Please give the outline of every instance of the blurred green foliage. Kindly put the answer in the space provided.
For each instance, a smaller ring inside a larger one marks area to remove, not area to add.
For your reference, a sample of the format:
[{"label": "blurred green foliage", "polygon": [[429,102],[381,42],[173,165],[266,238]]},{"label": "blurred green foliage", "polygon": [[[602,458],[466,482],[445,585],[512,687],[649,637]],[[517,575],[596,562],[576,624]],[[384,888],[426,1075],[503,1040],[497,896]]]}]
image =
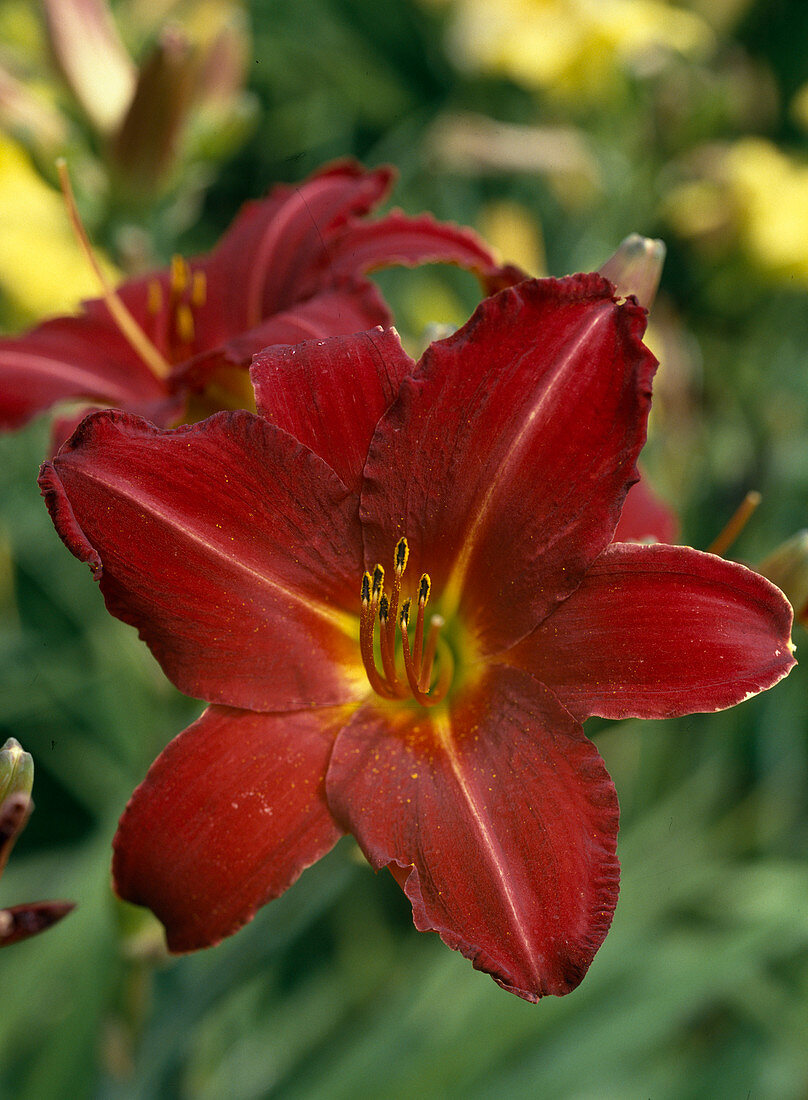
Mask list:
[{"label": "blurred green foliage", "polygon": [[[105,1098],[423,1097],[626,1098],[804,1098],[808,1084],[808,709],[804,666],[771,692],[727,713],[654,723],[588,723],[621,795],[623,885],[613,929],[579,991],[532,1007],[509,996],[431,936],[414,932],[406,899],[387,875],[373,876],[348,839],[238,935],[210,952],[168,961],[152,920],[113,901],[108,884],[109,847],[117,817],[154,756],[202,707],[177,695],[132,631],[108,616],[88,574],[60,545],[38,496],[34,474],[47,446],[46,424],[0,441],[0,742],[13,735],[36,757],[35,812],[2,881],[3,898],[59,896],[76,899],[79,909],[46,935],[5,951],[0,961],[0,1095],[26,1100]],[[243,201],[343,154],[396,163],[402,176],[394,201],[408,209],[479,226],[500,202],[515,204],[526,228],[540,228],[551,273],[597,267],[629,231],[666,238],[670,252],[650,336],[662,364],[645,465],[651,480],[683,516],[683,542],[706,547],[748,488],[761,490],[764,501],[732,554],[753,563],[808,521],[808,287],[804,278],[778,279],[743,245],[744,205],[726,191],[723,221],[694,236],[670,218],[670,196],[683,181],[702,180],[705,149],[728,148],[745,134],[764,136],[793,164],[805,163],[807,139],[790,106],[808,77],[805,6],[798,0],[732,4],[707,56],[670,55],[652,65],[627,66],[600,96],[572,99],[463,64],[447,45],[464,5],[394,0],[257,0],[249,6],[254,43],[247,84],[261,106],[254,132],[213,181],[193,226],[173,234],[164,220],[148,245],[157,258],[209,248]],[[401,328],[414,346],[429,321],[461,322],[475,304],[475,284],[459,272],[386,272],[383,283]]]}]

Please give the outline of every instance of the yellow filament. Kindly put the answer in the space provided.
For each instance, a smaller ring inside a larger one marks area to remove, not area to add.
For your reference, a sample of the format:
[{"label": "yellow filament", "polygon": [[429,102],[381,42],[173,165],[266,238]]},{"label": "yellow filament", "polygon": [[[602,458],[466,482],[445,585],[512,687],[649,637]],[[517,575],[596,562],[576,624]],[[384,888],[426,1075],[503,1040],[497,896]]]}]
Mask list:
[{"label": "yellow filament", "polygon": [[164,379],[170,375],[171,367],[146,335],[105,276],[94,254],[91,243],[79,216],[66,164],[63,158],[59,158],[56,163],[61,188],[72,227],[79,243],[101,287],[104,301],[120,331],[133,349],[157,378]]}]

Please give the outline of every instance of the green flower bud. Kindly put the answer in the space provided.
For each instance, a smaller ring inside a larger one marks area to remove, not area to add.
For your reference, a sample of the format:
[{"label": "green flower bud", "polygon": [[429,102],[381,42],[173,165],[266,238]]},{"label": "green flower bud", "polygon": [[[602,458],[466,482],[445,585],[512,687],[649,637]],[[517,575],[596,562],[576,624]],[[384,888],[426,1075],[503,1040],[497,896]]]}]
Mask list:
[{"label": "green flower bud", "polygon": [[804,529],[788,539],[757,565],[757,571],[779,586],[794,607],[795,618],[808,628],[808,529]]},{"label": "green flower bud", "polygon": [[10,796],[17,793],[30,795],[33,786],[34,770],[33,759],[31,755],[23,750],[20,744],[13,738],[9,738],[0,750],[0,806]]}]

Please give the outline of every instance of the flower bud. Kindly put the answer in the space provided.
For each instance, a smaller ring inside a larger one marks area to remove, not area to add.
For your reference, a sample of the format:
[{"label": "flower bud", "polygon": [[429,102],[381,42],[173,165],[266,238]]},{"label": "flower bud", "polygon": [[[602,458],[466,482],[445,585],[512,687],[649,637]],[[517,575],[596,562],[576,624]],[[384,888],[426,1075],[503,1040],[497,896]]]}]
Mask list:
[{"label": "flower bud", "polygon": [[68,86],[94,126],[103,133],[113,132],[120,123],[131,101],[135,88],[135,67],[118,32],[107,0],[43,0],[46,31],[52,55]]},{"label": "flower bud", "polygon": [[12,795],[20,793],[26,796],[30,796],[33,784],[34,769],[32,756],[23,750],[20,744],[13,738],[9,738],[0,750],[0,806]]},{"label": "flower bud", "polygon": [[75,908],[75,903],[68,901],[43,901],[26,905],[16,906],[9,909],[0,910],[0,947],[8,946],[44,931],[56,923]]},{"label": "flower bud", "polygon": [[[0,750],[0,876],[15,842],[25,826],[33,808],[31,797],[34,773],[33,759],[14,738],[9,738]],[[60,920],[75,907],[73,901],[49,900],[0,909],[0,948],[13,944],[45,930]]]},{"label": "flower bud", "polygon": [[794,607],[796,619],[808,628],[808,529],[803,529],[788,539],[757,565],[757,570],[780,588]]},{"label": "flower bud", "polygon": [[611,281],[615,286],[618,296],[625,297],[633,294],[641,305],[650,310],[658,288],[666,253],[664,242],[658,239],[650,239],[637,234],[631,234],[623,240],[616,252],[599,268],[599,273]]},{"label": "flower bud", "polygon": [[32,809],[31,791],[33,783],[33,759],[14,738],[9,738],[0,750],[0,875],[3,870],[16,840],[24,828]]},{"label": "flower bud", "polygon": [[129,196],[140,194],[147,199],[160,191],[178,161],[180,140],[191,110],[200,64],[198,51],[194,48],[184,30],[177,26],[166,26],[162,31],[153,49],[140,68],[133,98],[111,147],[111,160],[119,181]]}]

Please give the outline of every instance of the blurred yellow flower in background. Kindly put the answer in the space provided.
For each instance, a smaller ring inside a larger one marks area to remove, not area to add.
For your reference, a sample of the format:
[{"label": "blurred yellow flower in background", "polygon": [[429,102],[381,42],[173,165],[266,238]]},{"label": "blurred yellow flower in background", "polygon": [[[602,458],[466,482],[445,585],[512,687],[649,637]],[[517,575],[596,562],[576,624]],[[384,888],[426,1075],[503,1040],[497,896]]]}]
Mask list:
[{"label": "blurred yellow flower in background", "polygon": [[243,142],[257,115],[257,103],[244,87],[251,44],[245,6],[238,0],[188,0],[184,2],[132,2],[112,8],[108,0],[42,0],[36,7],[10,0],[10,11],[0,12],[0,130],[22,143],[48,178],[54,157],[64,155],[93,164],[98,220],[122,208],[138,212],[165,200],[195,198],[212,179],[214,165],[228,156]]},{"label": "blurred yellow flower in background", "polygon": [[708,23],[694,13],[659,0],[499,0],[494,5],[488,0],[450,0],[454,9],[450,37],[452,51],[461,68],[477,69],[508,77],[525,86],[545,91],[569,101],[579,99],[594,101],[603,97],[620,79],[621,71],[653,72],[663,64],[666,56],[673,52],[690,57],[702,57],[709,53],[715,41]]},{"label": "blurred yellow flower in background", "polygon": [[478,221],[478,227],[482,235],[505,261],[517,265],[530,275],[538,277],[548,275],[543,236],[538,221],[524,205],[512,199],[491,200],[483,206]]},{"label": "blurred yellow flower in background", "polygon": [[[67,312],[77,307],[81,299],[98,294],[98,285],[84,255],[76,243],[61,195],[44,181],[21,146],[0,132],[0,302],[3,322],[20,327],[47,314]],[[113,281],[119,276],[113,267],[101,261]]]},{"label": "blurred yellow flower in background", "polygon": [[692,162],[698,167],[699,177],[673,187],[665,203],[665,212],[671,223],[680,234],[706,245],[713,251],[725,251],[735,246],[763,273],[778,282],[808,281],[808,164],[783,151],[770,141],[759,137],[745,137],[730,145],[712,146],[701,150]]}]

